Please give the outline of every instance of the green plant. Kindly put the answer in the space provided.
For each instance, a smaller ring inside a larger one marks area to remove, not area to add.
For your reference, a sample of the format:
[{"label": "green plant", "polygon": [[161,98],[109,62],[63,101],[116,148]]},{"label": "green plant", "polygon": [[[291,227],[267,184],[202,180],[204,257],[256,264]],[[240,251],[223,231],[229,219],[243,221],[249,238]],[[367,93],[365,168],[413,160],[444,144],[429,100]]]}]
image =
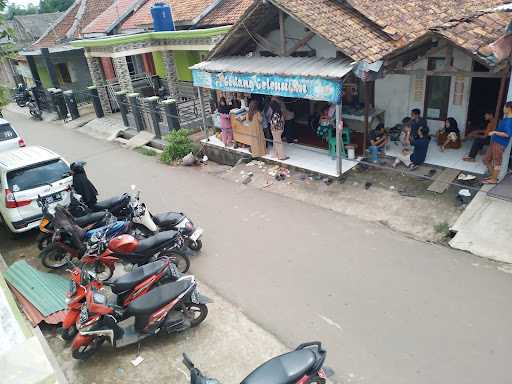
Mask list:
[{"label": "green plant", "polygon": [[449,224],[446,222],[442,222],[434,225],[434,229],[436,232],[437,233],[446,237],[449,233],[450,231]]},{"label": "green plant", "polygon": [[7,88],[0,86],[0,108],[10,103],[11,99],[10,90]]},{"label": "green plant", "polygon": [[165,146],[162,154],[161,155],[161,159],[164,163],[169,164],[174,161],[178,160],[182,158],[186,155],[194,150],[194,145],[192,141],[189,136],[189,131],[185,129],[181,129],[179,130],[175,130],[165,136],[166,145]]},{"label": "green plant", "polygon": [[143,155],[148,156],[156,156],[157,154],[157,152],[155,150],[144,147],[138,147],[137,146],[136,151]]}]

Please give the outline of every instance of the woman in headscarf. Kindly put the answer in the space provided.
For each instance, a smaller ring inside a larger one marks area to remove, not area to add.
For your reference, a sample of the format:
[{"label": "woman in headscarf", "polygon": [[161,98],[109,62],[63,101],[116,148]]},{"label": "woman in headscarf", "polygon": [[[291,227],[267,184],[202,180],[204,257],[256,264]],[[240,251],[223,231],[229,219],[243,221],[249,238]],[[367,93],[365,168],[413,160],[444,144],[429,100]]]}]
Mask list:
[{"label": "woman in headscarf", "polygon": [[84,203],[90,208],[92,208],[96,205],[98,192],[94,185],[92,183],[87,177],[84,167],[84,163],[80,162],[73,162],[70,167],[73,177],[73,187],[76,193],[80,194]]}]

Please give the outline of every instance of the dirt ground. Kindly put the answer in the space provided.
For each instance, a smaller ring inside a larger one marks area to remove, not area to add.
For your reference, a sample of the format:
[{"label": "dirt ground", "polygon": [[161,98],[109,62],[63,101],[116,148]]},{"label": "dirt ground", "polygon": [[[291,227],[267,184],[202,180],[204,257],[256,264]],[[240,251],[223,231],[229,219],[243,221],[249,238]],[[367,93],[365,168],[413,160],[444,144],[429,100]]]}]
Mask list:
[{"label": "dirt ground", "polygon": [[[389,160],[380,167],[372,167],[358,166],[347,173],[339,180],[306,173],[300,170],[284,169],[278,166],[255,161],[240,164],[223,172],[221,177],[250,186],[287,196],[308,203],[316,205],[368,221],[376,222],[421,241],[444,242],[448,233],[448,229],[465,208],[456,203],[456,197],[461,187],[451,186],[442,194],[426,191],[432,181],[429,174],[435,170],[434,176],[441,172],[440,168],[426,165],[419,167],[415,172],[410,172],[403,168],[391,169]],[[281,170],[285,175],[285,180],[279,181],[273,175]]]}]

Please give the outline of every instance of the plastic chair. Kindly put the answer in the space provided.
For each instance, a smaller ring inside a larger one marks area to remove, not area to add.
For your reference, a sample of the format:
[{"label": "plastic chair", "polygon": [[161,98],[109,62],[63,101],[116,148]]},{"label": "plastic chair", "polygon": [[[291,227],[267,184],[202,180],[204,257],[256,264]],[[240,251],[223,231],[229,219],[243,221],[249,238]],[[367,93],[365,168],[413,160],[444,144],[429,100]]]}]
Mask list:
[{"label": "plastic chair", "polygon": [[[334,128],[329,130],[327,140],[329,148],[329,152],[331,156],[332,160],[336,158],[336,137]],[[344,157],[346,157],[346,153],[345,148],[346,145],[350,144],[350,129],[348,128],[344,128],[342,132],[342,144],[343,144],[340,150],[340,154]]]}]

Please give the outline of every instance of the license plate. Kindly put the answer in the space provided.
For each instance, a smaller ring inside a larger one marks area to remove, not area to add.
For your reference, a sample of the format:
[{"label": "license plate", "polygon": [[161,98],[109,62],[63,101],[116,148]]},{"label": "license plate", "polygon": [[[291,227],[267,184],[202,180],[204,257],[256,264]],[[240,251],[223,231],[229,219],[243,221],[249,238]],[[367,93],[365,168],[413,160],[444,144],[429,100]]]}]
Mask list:
[{"label": "license plate", "polygon": [[82,306],[80,313],[80,324],[81,324],[85,323],[88,319],[89,318],[87,306],[85,303]]},{"label": "license plate", "polygon": [[[61,201],[63,197],[62,196],[62,192],[58,192],[51,195],[46,196],[42,197],[41,198],[44,204],[46,205],[54,203],[58,201]],[[38,202],[38,205],[41,206],[41,203]]]},{"label": "license plate", "polygon": [[190,239],[193,241],[197,241],[202,234],[203,233],[203,229],[201,228],[197,228],[194,233],[190,236]]}]

